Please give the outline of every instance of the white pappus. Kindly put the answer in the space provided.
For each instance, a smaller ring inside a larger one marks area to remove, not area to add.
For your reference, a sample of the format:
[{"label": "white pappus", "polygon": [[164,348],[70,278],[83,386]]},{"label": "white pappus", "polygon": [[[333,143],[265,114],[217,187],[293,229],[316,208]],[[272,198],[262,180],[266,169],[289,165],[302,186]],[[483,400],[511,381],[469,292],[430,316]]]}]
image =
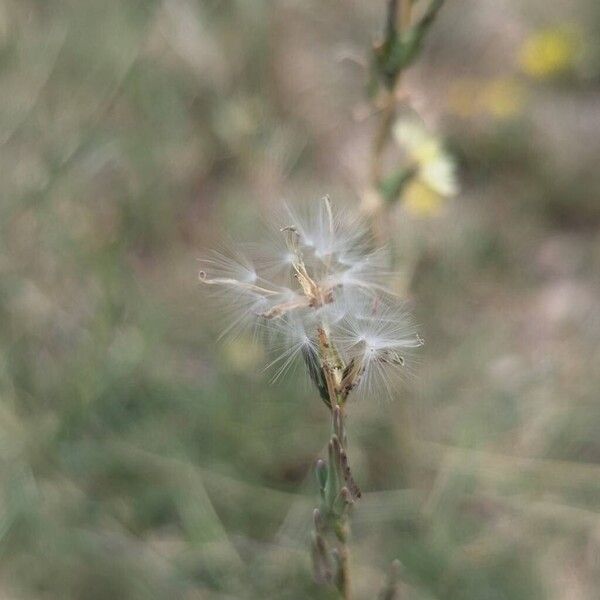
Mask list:
[{"label": "white pappus", "polygon": [[275,369],[274,379],[281,377],[301,356],[326,405],[344,404],[351,391],[356,390],[358,396],[393,396],[396,378],[406,367],[406,353],[423,344],[401,303],[392,290],[393,274],[388,267],[387,253],[382,248],[374,248],[364,223],[343,212],[334,212],[330,199],[326,197],[303,210],[286,206],[278,232],[284,243],[281,247],[261,249],[254,261],[236,251],[226,254],[213,252],[201,261],[200,281],[214,291],[220,307],[225,309],[227,322],[224,334],[233,335],[248,328],[264,335],[275,356],[269,366]]}]

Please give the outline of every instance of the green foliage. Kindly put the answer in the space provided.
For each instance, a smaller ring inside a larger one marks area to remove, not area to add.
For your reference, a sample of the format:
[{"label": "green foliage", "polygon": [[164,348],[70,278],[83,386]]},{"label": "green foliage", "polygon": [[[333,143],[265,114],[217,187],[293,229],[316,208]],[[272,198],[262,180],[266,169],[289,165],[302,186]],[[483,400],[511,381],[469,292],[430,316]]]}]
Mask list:
[{"label": "green foliage", "polygon": [[397,24],[397,18],[398,2],[394,0],[389,0],[386,27],[384,38],[374,49],[374,65],[375,79],[380,81],[388,90],[393,90],[399,76],[406,68],[410,66],[420,53],[425,37],[435,20],[436,15],[443,5],[445,0],[432,0],[421,18],[405,31],[401,31]]}]

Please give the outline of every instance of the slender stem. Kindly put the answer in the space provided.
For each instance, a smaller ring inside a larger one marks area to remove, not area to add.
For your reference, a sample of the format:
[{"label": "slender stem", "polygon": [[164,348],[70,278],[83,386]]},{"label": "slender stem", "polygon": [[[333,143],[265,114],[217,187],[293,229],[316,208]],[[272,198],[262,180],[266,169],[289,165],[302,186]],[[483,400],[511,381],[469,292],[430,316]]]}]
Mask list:
[{"label": "slender stem", "polygon": [[398,11],[398,0],[388,0],[387,16],[386,21],[386,37],[389,39],[393,34],[395,30]]},{"label": "slender stem", "polygon": [[[348,600],[350,597],[350,585],[349,564],[348,539],[349,527],[347,514],[343,519],[343,521],[340,526],[339,536],[340,544],[340,556],[341,592],[344,600]],[[344,421],[345,417],[343,406],[339,405],[339,418],[341,426],[341,431],[345,431],[345,425]],[[344,443],[343,438],[340,442]]]},{"label": "slender stem", "polygon": [[[392,89],[386,93],[383,99],[380,119],[378,128],[374,138],[371,167],[371,173],[372,181],[377,184],[379,182],[381,169],[381,159],[393,122],[395,114],[397,94],[400,88],[401,77],[399,73]],[[394,30],[405,31],[411,26],[413,0],[400,0],[400,9],[398,12],[398,0],[390,0],[388,7],[387,28],[387,36],[392,37]]]},{"label": "slender stem", "polygon": [[380,111],[379,122],[375,134],[372,147],[370,176],[373,187],[376,191],[381,178],[382,168],[382,158],[389,136],[394,119],[396,102],[395,97],[395,90],[385,92],[385,96],[381,99],[382,105]]},{"label": "slender stem", "polygon": [[[348,544],[349,526],[348,514],[345,515],[341,517],[336,529],[336,534],[338,541],[339,565],[338,584],[338,588],[342,596],[343,600],[351,600],[350,581],[349,556]],[[339,410],[340,430],[344,432],[344,415],[343,406],[338,405]],[[332,430],[336,431],[335,422],[333,422]],[[340,440],[341,443],[345,440]]]},{"label": "slender stem", "polygon": [[[377,101],[379,105],[379,120],[373,140],[370,163],[370,189],[377,199],[376,207],[371,216],[373,232],[377,241],[384,244],[387,240],[388,232],[383,207],[384,201],[379,190],[383,171],[383,156],[391,135],[392,128],[396,115],[398,98],[400,93],[401,77],[399,73],[392,88],[382,91]],[[386,25],[386,35],[390,40],[397,31],[406,31],[411,25],[413,0],[389,0]]]},{"label": "slender stem", "polygon": [[[396,111],[396,105],[401,83],[401,74],[399,74],[395,81],[392,89],[386,92],[382,100],[382,105],[380,114],[379,125],[376,132],[372,149],[371,166],[371,179],[374,189],[377,189],[381,176],[382,167],[381,163],[382,156],[389,138]],[[412,0],[400,0],[400,11],[398,11],[398,0],[390,0],[388,7],[388,14],[387,29],[404,31],[410,28],[412,19]]]},{"label": "slender stem", "polygon": [[343,600],[350,600],[351,598],[350,584],[349,567],[349,554],[346,539],[340,542],[339,552],[340,568],[340,578],[339,587]]},{"label": "slender stem", "polygon": [[400,19],[400,27],[402,31],[406,30],[410,27],[412,18],[412,8],[413,0],[402,0]]},{"label": "slender stem", "polygon": [[[317,465],[317,475],[321,491],[321,507],[315,510],[315,530],[313,534],[313,564],[316,581],[323,583],[327,581],[334,584],[343,600],[351,600],[348,541],[349,531],[349,509],[355,498],[360,497],[360,490],[352,478],[345,446],[346,440],[344,417],[344,408],[345,396],[342,390],[343,374],[346,368],[328,334],[327,326],[323,322],[317,330],[319,343],[320,367],[326,391],[331,420],[331,435],[328,447],[328,464],[321,461]],[[331,569],[330,562],[332,558],[336,568]]]}]

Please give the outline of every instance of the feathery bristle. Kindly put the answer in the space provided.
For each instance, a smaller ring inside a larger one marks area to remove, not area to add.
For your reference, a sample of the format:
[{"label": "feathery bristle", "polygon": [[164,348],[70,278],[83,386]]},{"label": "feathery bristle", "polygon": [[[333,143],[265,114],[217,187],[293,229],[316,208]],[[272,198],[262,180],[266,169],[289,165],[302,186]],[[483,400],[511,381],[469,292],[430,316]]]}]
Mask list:
[{"label": "feathery bristle", "polygon": [[[259,258],[253,261],[238,252],[212,253],[202,261],[201,282],[210,287],[226,315],[227,321],[223,335],[236,335],[248,327],[256,333],[262,330],[275,355],[268,367],[275,370],[274,380],[280,378],[302,359],[326,403],[335,392],[344,401],[351,389],[360,388],[364,394],[392,396],[394,374],[404,369],[406,352],[422,344],[405,312],[394,295],[390,285],[393,278],[385,249],[373,247],[363,224],[346,213],[334,212],[328,197],[307,207],[284,206],[284,221],[278,231],[281,242],[258,252]],[[326,378],[327,360],[317,339],[319,331],[325,332],[339,356],[340,365]]]}]

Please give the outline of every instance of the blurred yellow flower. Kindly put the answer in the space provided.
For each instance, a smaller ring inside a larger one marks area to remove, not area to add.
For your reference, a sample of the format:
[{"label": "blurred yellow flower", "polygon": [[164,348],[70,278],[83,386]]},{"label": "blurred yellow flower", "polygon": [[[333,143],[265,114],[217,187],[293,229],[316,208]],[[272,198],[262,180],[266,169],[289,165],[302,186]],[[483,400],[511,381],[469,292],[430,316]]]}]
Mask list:
[{"label": "blurred yellow flower", "polygon": [[447,97],[448,106],[453,113],[463,118],[468,118],[478,113],[481,108],[480,96],[481,86],[481,81],[475,78],[469,77],[465,77],[454,80],[449,87]]},{"label": "blurred yellow flower", "polygon": [[398,143],[406,152],[416,170],[416,174],[405,190],[405,204],[408,210],[419,216],[431,216],[439,212],[444,198],[456,195],[458,191],[458,185],[454,160],[445,150],[440,140],[429,132],[420,121],[414,118],[399,119],[394,127],[394,135]]},{"label": "blurred yellow flower", "polygon": [[483,106],[490,115],[499,119],[505,119],[513,117],[519,114],[522,110],[525,99],[524,91],[521,85],[514,79],[508,77],[494,79],[490,81],[483,87],[481,95],[481,102]]},{"label": "blurred yellow flower", "polygon": [[507,76],[495,78],[489,80],[472,78],[465,78],[455,81],[448,90],[448,106],[453,113],[463,118],[469,118],[480,114],[484,114],[500,120],[513,118],[522,112],[525,102],[525,91],[522,85],[514,78]]},{"label": "blurred yellow flower", "polygon": [[519,54],[519,62],[524,72],[533,77],[541,79],[564,72],[573,66],[580,49],[580,34],[577,28],[571,25],[544,29],[533,34],[524,42]]},{"label": "blurred yellow flower", "polygon": [[409,212],[415,216],[422,217],[433,217],[440,213],[443,206],[443,196],[438,193],[419,179],[415,178],[408,184],[404,193],[404,205]]}]

